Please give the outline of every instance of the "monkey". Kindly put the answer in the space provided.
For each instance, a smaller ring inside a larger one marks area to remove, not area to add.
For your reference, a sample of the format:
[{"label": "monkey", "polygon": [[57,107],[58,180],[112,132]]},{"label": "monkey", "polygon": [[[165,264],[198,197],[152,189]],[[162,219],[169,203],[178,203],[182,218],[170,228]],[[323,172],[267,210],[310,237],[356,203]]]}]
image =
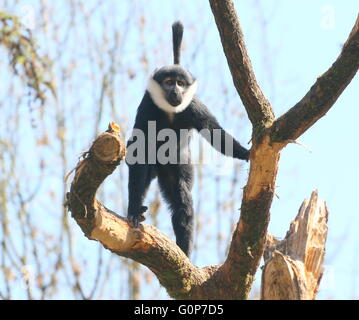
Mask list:
[{"label": "monkey", "polygon": [[[171,219],[177,245],[181,248],[184,253],[189,257],[192,249],[193,227],[193,204],[191,192],[193,184],[193,168],[189,160],[175,163],[161,163],[157,160],[149,162],[150,154],[147,147],[154,146],[154,152],[158,152],[164,142],[158,141],[150,141],[149,130],[150,123],[157,125],[155,129],[157,135],[163,129],[172,129],[176,134],[177,139],[181,134],[181,130],[186,129],[190,132],[184,135],[186,143],[176,143],[176,156],[184,154],[190,161],[189,143],[191,130],[196,130],[211,143],[213,147],[225,155],[225,140],[228,139],[232,144],[231,157],[248,161],[251,152],[245,148],[222,128],[216,119],[196,95],[197,81],[191,73],[180,66],[180,55],[183,32],[183,25],[179,20],[172,24],[173,56],[173,65],[164,66],[155,70],[148,80],[147,88],[138,108],[133,129],[140,130],[144,133],[145,141],[145,163],[129,163],[126,159],[129,169],[128,196],[128,206],[127,217],[135,229],[144,219],[143,213],[148,209],[143,204],[147,191],[152,180],[157,178],[162,196],[167,203],[172,214]],[[219,147],[214,143],[213,134],[215,130],[219,131],[221,143]],[[134,135],[128,141],[128,151],[134,142]],[[203,130],[210,135],[201,134]]]}]

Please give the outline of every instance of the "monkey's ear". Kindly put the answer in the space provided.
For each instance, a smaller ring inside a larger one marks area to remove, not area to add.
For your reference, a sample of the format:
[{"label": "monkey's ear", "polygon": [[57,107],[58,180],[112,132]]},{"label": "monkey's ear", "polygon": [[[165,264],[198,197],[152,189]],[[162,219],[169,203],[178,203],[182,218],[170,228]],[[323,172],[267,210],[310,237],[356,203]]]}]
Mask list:
[{"label": "monkey's ear", "polygon": [[156,74],[159,69],[158,67],[156,68],[155,69],[150,75],[150,79],[153,79],[154,75]]},{"label": "monkey's ear", "polygon": [[193,83],[196,82],[197,79],[194,77],[192,73],[188,71],[188,72],[192,78],[193,79]]}]

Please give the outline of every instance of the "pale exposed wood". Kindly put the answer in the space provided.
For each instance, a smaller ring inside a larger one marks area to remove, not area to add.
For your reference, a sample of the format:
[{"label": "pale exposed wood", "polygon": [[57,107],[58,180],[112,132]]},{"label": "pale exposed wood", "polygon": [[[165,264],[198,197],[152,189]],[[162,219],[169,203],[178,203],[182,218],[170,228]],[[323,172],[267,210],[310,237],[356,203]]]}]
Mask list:
[{"label": "pale exposed wood", "polygon": [[[236,295],[236,299],[243,299],[249,296],[250,284],[253,280],[265,248],[266,238],[266,232],[269,221],[270,211],[269,211],[274,192],[280,154],[281,144],[270,144],[270,137],[266,134],[260,143],[255,143],[251,149],[250,162],[250,170],[247,184],[244,189],[242,202],[240,219],[234,232],[228,255],[224,265],[227,275],[232,282],[238,283]],[[250,266],[247,268],[242,266]]]},{"label": "pale exposed wood", "polygon": [[296,299],[315,299],[323,272],[322,264],[324,259],[326,241],[328,228],[327,224],[328,214],[325,201],[319,199],[317,191],[313,191],[311,198],[304,201],[295,220],[291,223],[290,228],[284,240],[281,241],[268,237],[269,244],[264,256],[265,260],[265,264],[262,275],[261,294],[262,299],[285,299],[289,300]]},{"label": "pale exposed wood", "polygon": [[284,144],[275,143],[271,144],[269,135],[265,135],[261,143],[257,144],[251,149],[250,162],[250,172],[247,185],[244,191],[244,195],[243,197],[244,201],[249,201],[258,199],[258,196],[264,191],[270,190],[274,191],[275,187],[275,182],[277,174],[279,158],[280,158],[280,151]]}]

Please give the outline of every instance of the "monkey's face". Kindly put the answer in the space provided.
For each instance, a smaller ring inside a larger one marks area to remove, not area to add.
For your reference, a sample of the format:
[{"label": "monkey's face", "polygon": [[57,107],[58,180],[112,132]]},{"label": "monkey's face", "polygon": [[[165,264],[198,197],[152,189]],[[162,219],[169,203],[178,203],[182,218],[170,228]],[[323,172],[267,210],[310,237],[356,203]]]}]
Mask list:
[{"label": "monkey's face", "polygon": [[[165,66],[159,69],[155,70],[154,74],[152,79],[160,86],[161,90],[161,95],[168,105],[169,108],[173,107],[174,110],[186,101],[186,107],[192,99],[195,92],[196,85],[195,84],[195,80],[191,74],[187,71],[181,67],[177,65],[173,65],[171,66]],[[152,92],[152,96],[157,94],[154,92]],[[173,111],[167,110],[168,113]],[[160,104],[162,103],[159,101],[157,102]]]},{"label": "monkey's face", "polygon": [[185,92],[188,87],[188,85],[185,80],[181,79],[177,77],[167,77],[162,81],[161,85],[163,90],[164,90],[166,99],[171,105],[175,107],[181,104],[183,100],[183,96]]}]

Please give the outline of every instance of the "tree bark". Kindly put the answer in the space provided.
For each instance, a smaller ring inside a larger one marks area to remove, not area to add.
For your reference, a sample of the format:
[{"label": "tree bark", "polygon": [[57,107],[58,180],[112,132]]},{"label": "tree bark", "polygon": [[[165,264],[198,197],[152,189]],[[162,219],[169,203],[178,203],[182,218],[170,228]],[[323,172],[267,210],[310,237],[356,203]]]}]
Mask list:
[{"label": "tree bark", "polygon": [[261,291],[261,299],[268,300],[302,300],[315,299],[323,273],[323,269],[322,265],[325,253],[325,246],[328,229],[327,223],[328,219],[328,212],[325,202],[318,198],[318,192],[314,191],[309,199],[304,201],[295,220],[291,223],[290,228],[284,240],[279,241],[269,237],[269,245],[264,254],[265,264],[262,274]]},{"label": "tree bark", "polygon": [[210,0],[210,4],[219,32],[223,48],[232,76],[234,84],[246,109],[249,118],[251,122],[257,129],[261,128],[261,132],[265,128],[271,125],[274,120],[274,113],[269,102],[262,92],[257,82],[250,59],[248,55],[242,30],[232,1],[226,0]]}]

